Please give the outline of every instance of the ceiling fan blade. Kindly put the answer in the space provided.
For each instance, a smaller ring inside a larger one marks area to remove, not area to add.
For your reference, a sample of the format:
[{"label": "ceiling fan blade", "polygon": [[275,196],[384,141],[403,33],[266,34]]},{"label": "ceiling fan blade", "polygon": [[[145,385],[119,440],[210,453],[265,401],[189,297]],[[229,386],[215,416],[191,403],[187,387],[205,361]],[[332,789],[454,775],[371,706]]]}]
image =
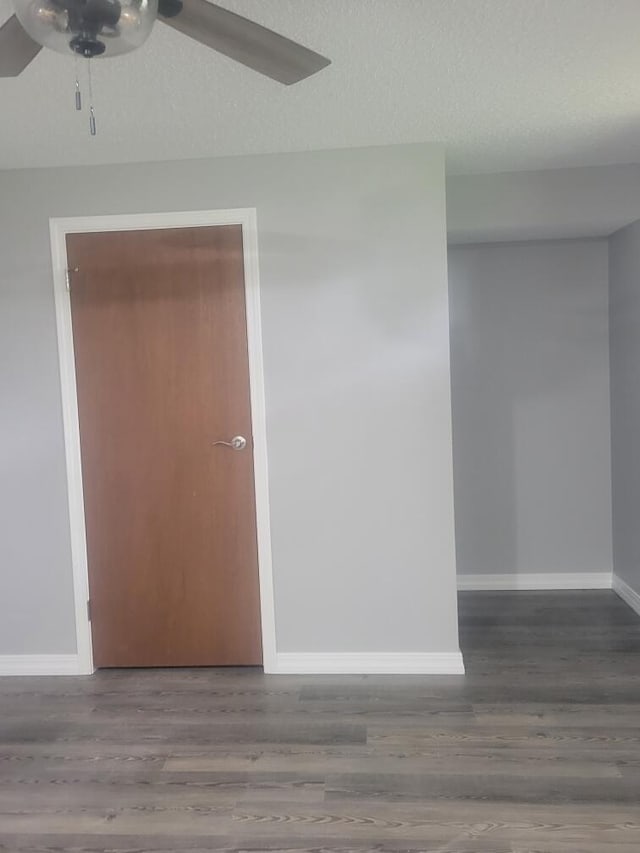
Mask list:
[{"label": "ceiling fan blade", "polygon": [[15,14],[0,27],[0,77],[14,77],[19,75],[41,50],[42,46],[33,40],[22,27]]},{"label": "ceiling fan blade", "polygon": [[330,60],[307,48],[252,21],[205,0],[183,0],[182,9],[174,16],[162,17],[162,3],[160,9],[160,20],[188,36],[258,72],[286,85],[290,85],[308,77],[330,64]]}]

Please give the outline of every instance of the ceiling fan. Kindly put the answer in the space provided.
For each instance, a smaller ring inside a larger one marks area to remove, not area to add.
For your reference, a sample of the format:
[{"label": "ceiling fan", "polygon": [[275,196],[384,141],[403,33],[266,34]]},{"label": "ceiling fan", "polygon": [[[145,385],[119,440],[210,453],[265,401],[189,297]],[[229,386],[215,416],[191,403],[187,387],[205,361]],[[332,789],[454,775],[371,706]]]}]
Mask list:
[{"label": "ceiling fan", "polygon": [[0,77],[18,76],[36,56],[43,46],[65,53],[88,58],[117,55],[137,48],[146,40],[157,17],[164,23],[209,47],[258,72],[286,85],[290,85],[308,77],[330,64],[329,59],[269,29],[206,0],[14,0],[15,13],[0,29]]}]

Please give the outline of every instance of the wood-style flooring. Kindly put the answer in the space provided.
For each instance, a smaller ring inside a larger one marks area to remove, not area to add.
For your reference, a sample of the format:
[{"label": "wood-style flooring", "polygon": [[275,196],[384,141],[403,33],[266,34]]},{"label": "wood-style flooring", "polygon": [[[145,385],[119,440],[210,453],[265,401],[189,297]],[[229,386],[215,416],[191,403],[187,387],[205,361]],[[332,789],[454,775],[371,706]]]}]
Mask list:
[{"label": "wood-style flooring", "polygon": [[463,677],[312,677],[266,676],[256,670],[154,670],[104,671],[87,678],[0,679],[0,850],[61,852],[220,851],[431,851],[435,853],[638,853],[640,849],[640,619],[610,591],[564,592],[466,593],[460,596],[461,641],[468,673]]}]

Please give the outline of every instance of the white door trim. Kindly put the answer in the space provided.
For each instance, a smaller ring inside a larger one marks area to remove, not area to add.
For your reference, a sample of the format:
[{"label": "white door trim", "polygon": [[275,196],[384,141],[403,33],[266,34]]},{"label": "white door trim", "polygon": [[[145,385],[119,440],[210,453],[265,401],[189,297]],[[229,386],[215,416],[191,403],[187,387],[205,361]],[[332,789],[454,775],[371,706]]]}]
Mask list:
[{"label": "white door trim", "polygon": [[276,668],[276,645],[269,502],[264,380],[256,210],[251,208],[223,210],[60,218],[50,218],[50,231],[66,460],[78,662],[79,672],[88,674],[94,671],[90,627],[87,610],[88,590],[88,575],[77,395],[71,313],[67,278],[66,234],[77,233],[241,224],[243,238],[247,333],[249,361],[251,407],[253,433],[256,512],[264,671],[269,673]]}]

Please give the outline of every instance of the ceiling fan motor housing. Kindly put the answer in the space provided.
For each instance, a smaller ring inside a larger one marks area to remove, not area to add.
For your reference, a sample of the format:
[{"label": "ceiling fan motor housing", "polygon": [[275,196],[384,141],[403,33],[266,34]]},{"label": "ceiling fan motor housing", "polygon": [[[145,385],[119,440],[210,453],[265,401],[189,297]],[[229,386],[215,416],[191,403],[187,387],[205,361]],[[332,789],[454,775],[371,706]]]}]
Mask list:
[{"label": "ceiling fan motor housing", "polygon": [[158,15],[164,18],[174,18],[183,10],[183,0],[158,0]]}]

